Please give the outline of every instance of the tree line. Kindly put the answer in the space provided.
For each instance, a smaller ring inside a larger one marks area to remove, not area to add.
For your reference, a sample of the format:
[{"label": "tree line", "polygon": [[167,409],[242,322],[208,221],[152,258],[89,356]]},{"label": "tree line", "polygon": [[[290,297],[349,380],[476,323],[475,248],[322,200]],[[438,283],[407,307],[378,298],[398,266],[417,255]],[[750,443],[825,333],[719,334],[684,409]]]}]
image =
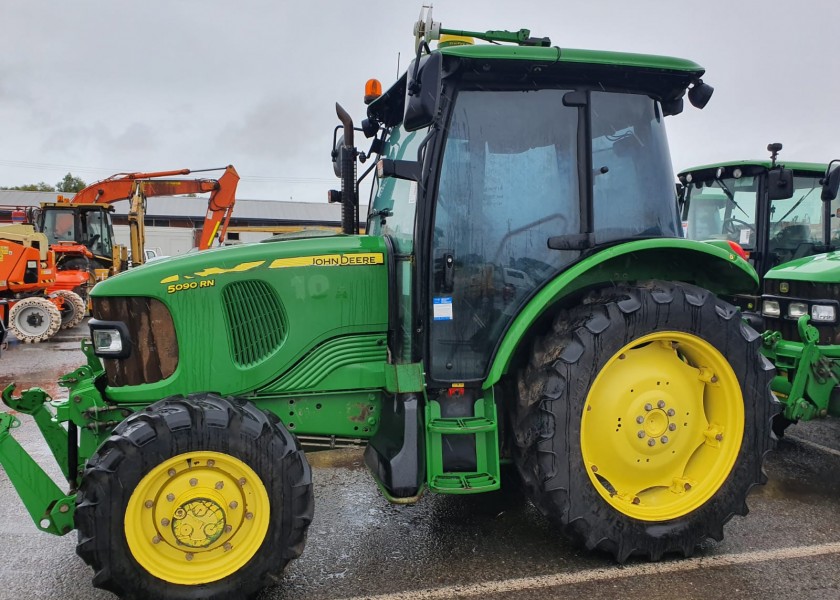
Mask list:
[{"label": "tree line", "polygon": [[40,191],[45,192],[57,192],[74,193],[78,192],[87,186],[86,182],[68,172],[62,180],[53,185],[48,184],[42,181],[37,183],[15,186],[0,186],[0,190]]}]

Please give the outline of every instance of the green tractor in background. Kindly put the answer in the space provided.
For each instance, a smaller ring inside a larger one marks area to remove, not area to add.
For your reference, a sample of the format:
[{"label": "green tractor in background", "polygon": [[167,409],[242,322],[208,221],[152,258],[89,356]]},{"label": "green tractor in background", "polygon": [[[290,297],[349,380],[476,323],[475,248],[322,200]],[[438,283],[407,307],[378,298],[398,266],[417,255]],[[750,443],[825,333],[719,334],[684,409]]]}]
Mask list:
[{"label": "green tractor in background", "polygon": [[721,163],[685,170],[679,174],[684,228],[687,238],[728,245],[749,259],[762,278],[762,296],[740,295],[733,298],[753,327],[763,332],[763,353],[777,366],[771,389],[783,404],[783,410],[774,420],[774,432],[780,436],[791,423],[830,415],[840,416],[840,260],[835,251],[840,245],[840,202],[837,198],[840,172],[830,164],[808,163],[776,163],[782,144],[768,145],[770,161],[742,161]]},{"label": "green tractor in background", "polygon": [[[339,105],[340,132],[332,154],[342,186],[329,197],[341,203],[343,234],[228,247],[160,261],[106,280],[92,290],[91,342],[82,343],[88,364],[61,378],[69,397],[54,401],[38,388],[2,394],[10,408],[33,416],[70,484],[64,494],[9,434],[18,421],[11,413],[0,416],[0,459],[39,529],[59,535],[78,528],[78,554],[95,569],[94,584],[129,598],[240,598],[276,581],[288,561],[300,555],[313,513],[312,477],[304,451],[364,445],[365,461],[385,497],[396,503],[416,502],[424,492],[477,495],[501,488],[505,463],[515,465],[530,499],[551,521],[588,548],[604,550],[620,561],[637,554],[655,561],[667,553],[691,554],[706,538],[722,539],[724,525],[734,514],[745,515],[748,490],[763,481],[762,460],[772,444],[772,367],[759,353],[761,339],[720,296],[751,292],[759,283],[752,267],[732,251],[681,237],[664,118],[682,111],[684,94],[701,109],[712,95],[699,65],[683,59],[559,48],[525,31],[466,32],[442,29],[429,13],[415,25],[416,59],[390,89],[372,96],[359,130]],[[376,167],[365,236],[357,234],[359,182]],[[454,33],[495,43],[449,45],[443,37]],[[357,130],[373,139],[367,153],[354,145]],[[357,165],[377,158],[358,179]]]}]

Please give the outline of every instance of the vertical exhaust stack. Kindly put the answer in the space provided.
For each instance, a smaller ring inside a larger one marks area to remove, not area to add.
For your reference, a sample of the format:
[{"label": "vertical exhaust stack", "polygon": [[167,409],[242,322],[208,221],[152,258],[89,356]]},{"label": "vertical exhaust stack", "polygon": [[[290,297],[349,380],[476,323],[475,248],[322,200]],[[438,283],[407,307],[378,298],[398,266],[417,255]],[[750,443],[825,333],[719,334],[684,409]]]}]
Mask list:
[{"label": "vertical exhaust stack", "polygon": [[337,115],[344,128],[343,143],[339,150],[338,160],[340,165],[341,181],[341,192],[342,214],[341,220],[342,232],[346,234],[358,234],[358,196],[356,188],[356,162],[357,150],[354,145],[354,130],[352,118],[340,104],[336,103],[336,109]]}]

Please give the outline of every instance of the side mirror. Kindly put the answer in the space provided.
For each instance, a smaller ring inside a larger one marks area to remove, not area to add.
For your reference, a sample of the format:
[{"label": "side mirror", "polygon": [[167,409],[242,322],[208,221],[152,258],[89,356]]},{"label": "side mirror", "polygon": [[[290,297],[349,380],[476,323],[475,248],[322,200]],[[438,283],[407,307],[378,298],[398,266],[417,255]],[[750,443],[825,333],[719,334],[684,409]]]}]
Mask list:
[{"label": "side mirror", "polygon": [[772,169],[768,172],[767,179],[767,187],[768,201],[777,200],[788,199],[793,196],[793,175],[791,170],[781,167]]},{"label": "side mirror", "polygon": [[417,62],[413,61],[409,67],[408,72],[407,93],[405,111],[403,121],[403,126],[406,131],[414,131],[431,125],[436,115],[438,110],[442,76],[442,54],[434,53],[420,58],[419,69]]},{"label": "side mirror", "polygon": [[826,175],[822,181],[823,185],[821,195],[821,199],[824,201],[830,201],[835,199],[838,194],[838,188],[840,188],[840,165],[836,164],[829,164]]},{"label": "side mirror", "polygon": [[344,147],[344,136],[342,135],[337,138],[332,154],[332,160],[334,173],[339,179],[341,176],[341,167],[342,163],[340,159],[340,155],[343,147]]}]

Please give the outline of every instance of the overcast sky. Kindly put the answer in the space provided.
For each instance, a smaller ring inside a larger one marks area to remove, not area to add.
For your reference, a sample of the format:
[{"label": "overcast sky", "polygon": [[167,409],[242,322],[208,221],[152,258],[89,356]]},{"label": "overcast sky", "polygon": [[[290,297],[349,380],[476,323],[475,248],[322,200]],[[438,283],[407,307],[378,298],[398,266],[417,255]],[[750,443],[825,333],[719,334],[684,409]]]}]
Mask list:
[{"label": "overcast sky", "polygon": [[[0,0],[0,186],[45,182],[55,185],[68,171],[90,183],[118,172],[217,167],[232,163],[241,175],[238,198],[325,202],[327,188],[339,186],[329,159],[337,101],[359,122],[364,116],[364,82],[374,76],[386,87],[396,78],[398,61],[404,71],[413,51],[412,27],[423,3],[391,0],[344,1],[212,0],[75,0],[71,2]],[[715,87],[715,95],[703,112],[690,107],[668,121],[674,169],[715,161],[765,157],[768,142],[783,142],[782,159],[821,162],[840,157],[837,71],[840,7],[838,0],[805,0],[794,3],[771,0],[634,1],[609,0],[522,2],[507,0],[437,0],[433,15],[444,27],[475,30],[531,28],[532,35],[549,36],[557,46],[672,55],[693,60],[707,68],[706,81]]]}]

